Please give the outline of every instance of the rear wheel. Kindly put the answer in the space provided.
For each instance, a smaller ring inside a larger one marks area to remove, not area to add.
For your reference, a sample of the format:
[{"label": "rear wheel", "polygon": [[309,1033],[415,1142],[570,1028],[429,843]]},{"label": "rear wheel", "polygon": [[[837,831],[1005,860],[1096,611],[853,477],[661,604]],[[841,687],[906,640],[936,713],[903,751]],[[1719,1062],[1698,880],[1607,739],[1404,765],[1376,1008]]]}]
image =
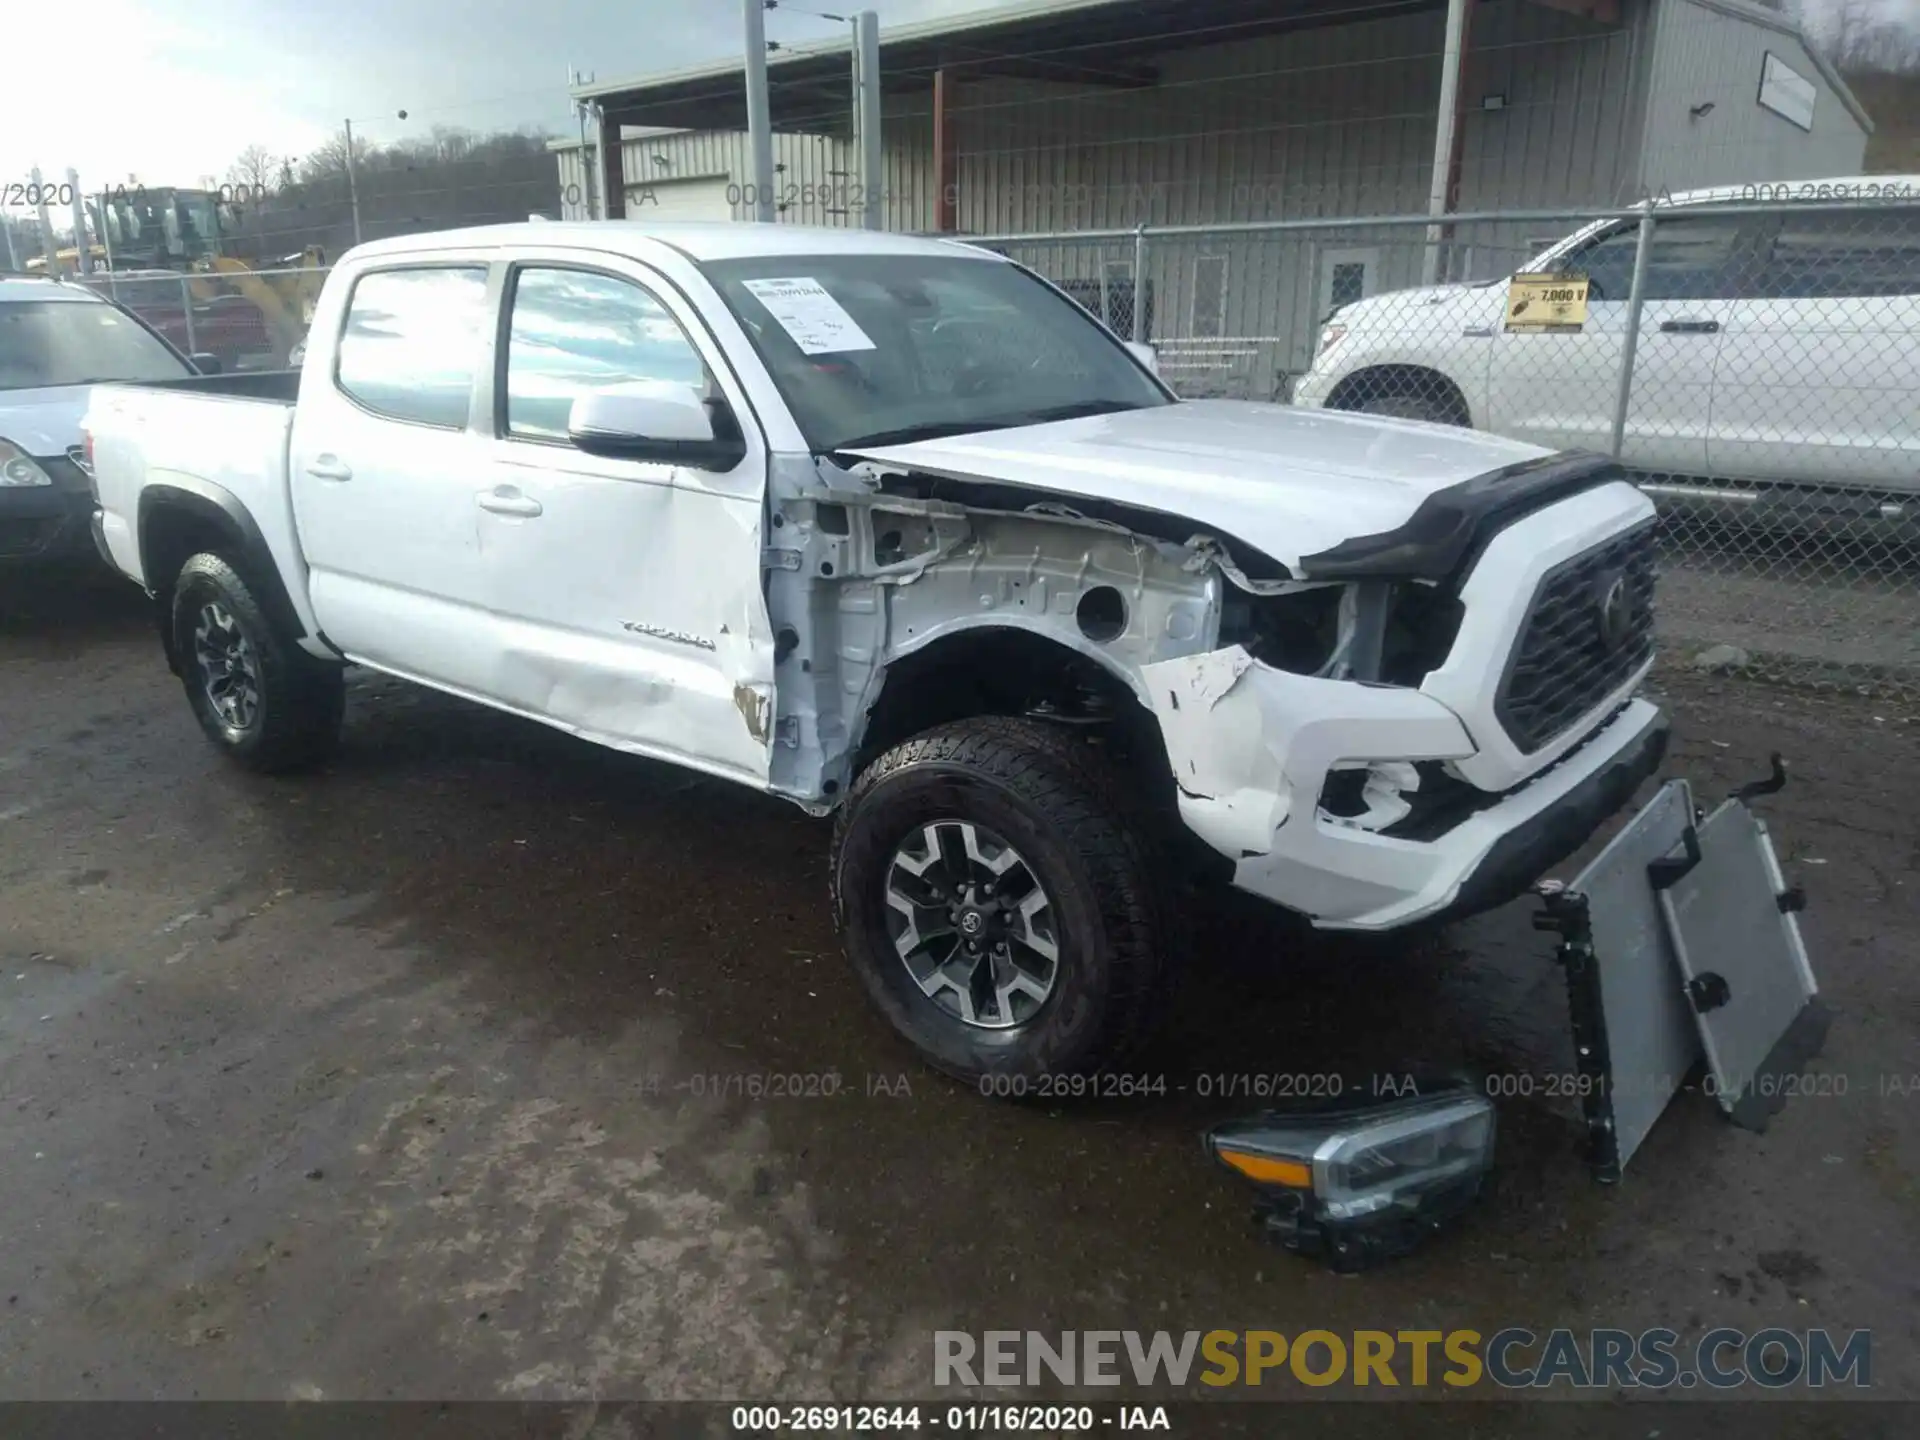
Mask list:
[{"label": "rear wheel", "polygon": [[905,742],[882,756],[860,777],[839,816],[833,871],[835,911],[851,959],[876,1006],[931,1065],[964,1080],[1096,1071],[1125,1057],[1160,1018],[1166,1002],[1165,972],[1177,939],[1153,827],[1098,753],[1078,736],[1036,721],[984,716],[952,724]]},{"label": "rear wheel", "polygon": [[344,685],[341,668],[309,657],[271,623],[241,572],[223,556],[201,552],[187,561],[175,582],[171,613],[174,644],[188,701],[204,733],[220,750],[251,769],[272,773],[309,767],[325,759],[336,746],[344,710]]}]

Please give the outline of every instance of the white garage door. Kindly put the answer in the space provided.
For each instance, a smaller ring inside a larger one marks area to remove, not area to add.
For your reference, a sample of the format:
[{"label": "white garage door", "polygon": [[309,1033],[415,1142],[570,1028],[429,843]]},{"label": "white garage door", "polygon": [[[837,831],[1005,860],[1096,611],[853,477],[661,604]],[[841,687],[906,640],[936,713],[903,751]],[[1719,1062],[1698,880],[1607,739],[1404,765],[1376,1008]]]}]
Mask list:
[{"label": "white garage door", "polygon": [[668,181],[629,186],[626,193],[626,217],[630,220],[692,221],[724,221],[733,219],[733,208],[729,200],[730,180],[724,176],[707,178]]}]

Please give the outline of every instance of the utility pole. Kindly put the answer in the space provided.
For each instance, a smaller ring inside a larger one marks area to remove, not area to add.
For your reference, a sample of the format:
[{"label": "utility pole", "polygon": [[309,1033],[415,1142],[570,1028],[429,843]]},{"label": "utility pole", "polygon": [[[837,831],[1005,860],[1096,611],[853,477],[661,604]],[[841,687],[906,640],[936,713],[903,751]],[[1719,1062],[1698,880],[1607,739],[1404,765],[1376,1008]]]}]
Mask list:
[{"label": "utility pole", "polygon": [[606,182],[606,157],[604,106],[596,99],[588,104],[588,118],[593,137],[592,144],[593,167],[587,190],[590,218],[605,220],[611,218],[604,197],[604,186]]},{"label": "utility pole", "polygon": [[7,266],[9,272],[17,273],[20,269],[14,244],[13,225],[10,219],[0,215],[0,234],[4,234],[5,239]]},{"label": "utility pole", "polygon": [[[1469,15],[1469,0],[1449,0],[1442,62],[1441,85],[1436,122],[1434,156],[1429,199],[1429,214],[1437,218],[1448,213],[1452,173],[1459,132],[1459,89]],[[1423,283],[1430,285],[1438,281],[1445,228],[1439,224],[1428,226],[1422,269]]]},{"label": "utility pole", "polygon": [[357,246],[362,240],[362,226],[357,181],[352,124],[349,118],[344,121],[346,174],[348,180],[354,242]]},{"label": "utility pole", "polygon": [[88,240],[84,197],[80,188],[77,171],[70,166],[67,171],[67,179],[71,200],[71,209],[76,241],[78,270],[81,276],[91,276],[93,270],[91,252]]},{"label": "utility pole", "polygon": [[117,282],[115,271],[113,240],[115,217],[110,208],[111,193],[104,190],[99,194],[97,217],[101,240],[104,252],[109,288],[114,299],[118,299]]},{"label": "utility pole", "polygon": [[36,199],[37,217],[48,276],[57,279],[62,278],[63,272],[58,259],[57,246],[52,227],[46,197],[46,190],[40,169],[36,165],[31,172],[31,180]]},{"label": "utility pole", "polygon": [[[596,136],[590,147],[588,132],[590,114],[595,108],[592,102],[576,99],[573,103],[578,125],[580,147],[578,152],[583,180],[580,204],[586,219],[603,219],[596,201],[595,172],[603,162],[599,149],[597,117],[595,126]],[[570,68],[569,77],[570,89],[589,82],[593,77],[584,75],[576,68]]]},{"label": "utility pole", "polygon": [[870,230],[884,229],[884,154],[882,128],[882,98],[878,16],[875,11],[860,11],[854,18],[857,85],[856,116],[861,158],[860,167],[864,203],[863,225]]},{"label": "utility pole", "polygon": [[774,169],[765,31],[764,0],[742,0],[745,32],[745,77],[748,120],[753,168],[754,216],[758,221],[771,222],[775,219]]}]

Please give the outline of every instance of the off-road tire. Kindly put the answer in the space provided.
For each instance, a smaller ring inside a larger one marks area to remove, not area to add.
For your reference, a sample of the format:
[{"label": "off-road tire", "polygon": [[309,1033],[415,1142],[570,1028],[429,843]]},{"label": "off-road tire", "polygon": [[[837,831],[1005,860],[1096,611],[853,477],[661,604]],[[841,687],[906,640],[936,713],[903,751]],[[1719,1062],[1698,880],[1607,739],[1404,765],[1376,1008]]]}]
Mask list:
[{"label": "off-road tire", "polygon": [[[1108,1070],[1131,1054],[1164,1016],[1182,941],[1155,821],[1098,749],[1073,731],[1034,720],[978,716],[911,738],[878,757],[859,777],[837,818],[831,874],[833,910],[850,959],[877,1008],[930,1065],[958,1079],[1017,1096],[1022,1087],[991,1085],[999,1077],[1024,1080]],[[1021,853],[1058,908],[1059,967],[1052,992],[1033,1017],[1012,1029],[978,1029],[945,1012],[923,993],[897,952],[886,921],[886,885],[895,850],[918,827],[943,819],[959,819],[990,828]]]},{"label": "off-road tire", "polygon": [[[342,667],[312,658],[268,618],[241,569],[220,554],[202,552],[186,560],[173,586],[171,610],[172,636],[188,701],[205,735],[229,758],[260,773],[282,773],[311,768],[327,759],[337,746],[344,713],[345,693]],[[257,679],[258,702],[252,724],[237,726],[220,713],[207,690],[207,672],[196,651],[196,633],[207,605],[218,605],[247,644]]]}]

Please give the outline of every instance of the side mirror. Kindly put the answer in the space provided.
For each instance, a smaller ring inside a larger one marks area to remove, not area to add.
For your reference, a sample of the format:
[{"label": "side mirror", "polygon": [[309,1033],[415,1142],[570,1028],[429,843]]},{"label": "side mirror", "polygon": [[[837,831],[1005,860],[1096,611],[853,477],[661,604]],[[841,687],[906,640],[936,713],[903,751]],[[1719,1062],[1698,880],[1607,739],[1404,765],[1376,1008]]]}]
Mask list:
[{"label": "side mirror", "polygon": [[1151,373],[1158,376],[1157,349],[1149,343],[1128,341],[1124,343],[1131,354]]},{"label": "side mirror", "polygon": [[193,352],[188,358],[191,365],[201,375],[218,375],[224,372],[223,362],[219,356],[210,352]]},{"label": "side mirror", "polygon": [[730,470],[743,459],[747,450],[731,411],[723,401],[704,401],[693,386],[661,381],[635,381],[612,386],[582,394],[571,405],[568,424],[569,440],[583,452],[601,457],[656,462],[714,471]]}]

